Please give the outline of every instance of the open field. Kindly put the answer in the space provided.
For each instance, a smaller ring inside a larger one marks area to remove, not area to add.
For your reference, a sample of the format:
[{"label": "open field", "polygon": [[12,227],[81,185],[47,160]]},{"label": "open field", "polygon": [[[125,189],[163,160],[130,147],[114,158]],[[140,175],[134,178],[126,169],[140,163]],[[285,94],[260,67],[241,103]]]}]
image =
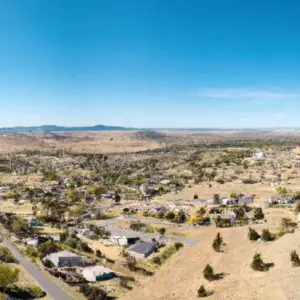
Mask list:
[{"label": "open field", "polygon": [[[154,277],[146,280],[137,288],[133,292],[128,294],[124,299],[151,299],[155,300],[172,299],[197,299],[196,294],[200,285],[204,284],[207,289],[215,292],[207,299],[255,299],[259,300],[268,299],[299,299],[300,293],[298,288],[299,268],[293,268],[289,259],[289,254],[292,249],[300,250],[300,231],[298,230],[293,234],[287,234],[274,242],[250,242],[247,237],[248,227],[222,229],[212,228],[191,229],[184,232],[200,238],[197,245],[185,249],[174,257],[157,272]],[[288,211],[277,209],[267,209],[267,225],[260,225],[250,226],[259,231],[264,228],[268,228],[275,232],[282,217],[292,217]],[[253,271],[250,266],[254,252],[259,252],[267,262],[272,262],[276,265],[269,271],[261,273]],[[207,263],[211,264],[216,272],[222,272],[226,274],[223,280],[209,283],[203,278],[202,271]],[[224,253],[217,253],[213,251],[211,244],[218,231],[222,234],[226,244]]]},{"label": "open field", "polygon": [[286,140],[299,139],[300,135],[300,130],[208,130],[185,130],[139,131],[138,130],[85,132],[69,132],[29,133],[16,133],[0,134],[0,153],[9,153],[18,152],[26,150],[36,150],[48,152],[60,150],[72,153],[118,153],[143,151],[156,149],[165,147],[167,145],[193,143],[207,143],[225,141],[260,139],[260,140],[269,139]]}]

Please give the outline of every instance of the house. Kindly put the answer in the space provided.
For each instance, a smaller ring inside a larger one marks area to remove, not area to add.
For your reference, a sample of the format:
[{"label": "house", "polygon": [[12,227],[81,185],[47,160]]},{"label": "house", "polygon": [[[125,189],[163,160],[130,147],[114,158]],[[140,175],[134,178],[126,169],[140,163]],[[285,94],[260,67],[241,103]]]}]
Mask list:
[{"label": "house", "polygon": [[230,223],[233,224],[236,222],[236,213],[232,212],[234,211],[228,211],[230,212],[226,212],[221,215],[221,219],[226,220],[230,220]]},{"label": "house", "polygon": [[169,210],[164,206],[162,205],[155,208],[151,208],[149,211],[150,214],[156,214],[163,213]]},{"label": "house", "polygon": [[105,199],[113,199],[113,194],[107,193],[109,194],[102,194],[101,196]]},{"label": "house", "polygon": [[222,199],[222,204],[225,205],[233,205],[234,203],[234,201],[230,199],[225,198],[227,199]]},{"label": "house", "polygon": [[10,191],[10,187],[8,186],[0,186],[0,192],[9,192]]},{"label": "house", "polygon": [[156,250],[157,246],[156,242],[140,242],[139,244],[135,245],[129,249],[128,253],[133,256],[137,258],[145,258],[152,254],[155,250]]},{"label": "house", "polygon": [[241,196],[238,200],[238,204],[240,205],[244,205],[253,204],[255,196],[257,195],[254,194],[250,194],[246,195],[242,197]]},{"label": "house", "polygon": [[253,156],[253,158],[260,159],[266,159],[267,158],[267,154],[263,152],[257,152],[259,153],[255,153]]},{"label": "house", "polygon": [[5,200],[6,198],[6,196],[1,194],[0,195],[0,200]]},{"label": "house", "polygon": [[100,281],[105,280],[112,279],[114,276],[115,275],[113,271],[101,265],[95,265],[97,266],[92,266],[84,268],[82,272],[82,275],[87,281],[92,282]]},{"label": "house", "polygon": [[83,266],[84,264],[84,262],[83,257],[77,255],[77,254],[67,251],[61,251],[59,252],[53,253],[46,256],[45,259],[46,259],[52,262],[55,267],[75,266]]},{"label": "house", "polygon": [[110,241],[114,244],[122,246],[131,245],[135,243],[139,240],[140,240],[140,237],[134,236],[130,237],[124,236],[118,236],[114,235],[110,237]]},{"label": "house", "polygon": [[49,240],[52,240],[52,238],[43,236],[38,236],[34,238],[28,238],[25,240],[25,244],[28,246],[31,246],[36,248],[39,245]]}]

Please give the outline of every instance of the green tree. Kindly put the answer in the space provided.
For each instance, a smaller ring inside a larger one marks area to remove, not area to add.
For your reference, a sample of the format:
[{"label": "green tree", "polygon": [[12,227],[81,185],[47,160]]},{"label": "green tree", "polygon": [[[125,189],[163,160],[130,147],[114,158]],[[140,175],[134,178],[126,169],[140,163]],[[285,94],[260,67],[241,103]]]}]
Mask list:
[{"label": "green tree", "polygon": [[41,257],[44,257],[49,254],[59,251],[60,249],[59,245],[55,242],[50,240],[43,243],[38,246],[37,249]]},{"label": "green tree", "polygon": [[260,253],[256,253],[253,258],[253,260],[251,264],[251,268],[256,271],[265,271],[269,268],[267,266],[263,261],[261,257],[261,254]]},{"label": "green tree", "polygon": [[249,227],[248,237],[250,241],[255,241],[259,239],[260,237],[260,236],[254,229],[250,228]]},{"label": "green tree", "polygon": [[213,249],[217,252],[220,252],[221,251],[221,247],[223,243],[223,239],[218,231],[217,235],[212,244]]},{"label": "green tree", "polygon": [[202,297],[207,297],[208,295],[208,294],[204,286],[202,285],[201,285],[197,292],[198,296],[199,297],[204,298]]},{"label": "green tree", "polygon": [[297,203],[294,211],[296,212],[294,213],[298,215],[300,212],[300,203]]},{"label": "green tree", "polygon": [[293,250],[290,254],[290,259],[292,263],[293,267],[296,267],[300,266],[300,260],[298,255],[296,251],[297,250]]},{"label": "green tree", "polygon": [[280,196],[284,197],[288,195],[289,194],[289,190],[288,192],[287,188],[280,186],[276,188],[276,193]]},{"label": "green tree", "polygon": [[212,267],[208,264],[207,264],[203,271],[203,275],[205,279],[209,280],[207,281],[212,281],[216,279],[216,275],[215,275]]},{"label": "green tree", "polygon": [[200,216],[201,217],[205,215],[206,213],[206,211],[204,207],[202,207],[198,210],[197,211],[197,216]]},{"label": "green tree", "polygon": [[233,191],[229,193],[229,198],[231,199],[235,199],[237,197],[237,193]]},{"label": "green tree", "polygon": [[271,241],[275,240],[275,236],[267,229],[263,229],[261,237],[262,240],[268,242],[266,241]]},{"label": "green tree", "polygon": [[219,204],[221,203],[220,195],[218,194],[214,194],[213,197],[213,203],[218,205]]},{"label": "green tree", "polygon": [[260,220],[264,219],[264,214],[262,208],[256,208],[254,211],[254,217],[256,220]]},{"label": "green tree", "polygon": [[17,216],[13,218],[12,227],[12,231],[18,235],[20,235],[28,232],[29,230],[27,222],[25,220],[18,216]]},{"label": "green tree", "polygon": [[162,227],[163,228],[161,228],[158,230],[160,234],[160,235],[164,236],[166,232],[166,229]]},{"label": "green tree", "polygon": [[119,193],[116,191],[114,195],[114,199],[116,203],[119,203],[121,201],[121,197]]},{"label": "green tree", "polygon": [[0,256],[2,260],[3,261],[7,263],[12,263],[16,262],[16,260],[9,249],[6,247],[0,247]]},{"label": "green tree", "polygon": [[4,288],[18,281],[19,275],[19,270],[15,268],[12,268],[4,264],[0,264],[0,287],[3,288]]}]

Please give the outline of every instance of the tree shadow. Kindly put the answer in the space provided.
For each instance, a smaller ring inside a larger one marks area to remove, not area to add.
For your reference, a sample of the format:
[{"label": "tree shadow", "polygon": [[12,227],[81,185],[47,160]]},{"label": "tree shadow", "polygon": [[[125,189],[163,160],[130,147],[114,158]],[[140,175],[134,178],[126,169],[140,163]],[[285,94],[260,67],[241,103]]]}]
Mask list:
[{"label": "tree shadow", "polygon": [[30,289],[22,288],[15,286],[10,286],[12,287],[1,288],[0,290],[10,297],[14,299],[23,299],[25,300],[42,298],[47,294],[45,292],[41,292],[41,294],[37,295]]},{"label": "tree shadow", "polygon": [[273,267],[274,267],[275,264],[273,263],[265,263],[266,270],[268,270]]}]

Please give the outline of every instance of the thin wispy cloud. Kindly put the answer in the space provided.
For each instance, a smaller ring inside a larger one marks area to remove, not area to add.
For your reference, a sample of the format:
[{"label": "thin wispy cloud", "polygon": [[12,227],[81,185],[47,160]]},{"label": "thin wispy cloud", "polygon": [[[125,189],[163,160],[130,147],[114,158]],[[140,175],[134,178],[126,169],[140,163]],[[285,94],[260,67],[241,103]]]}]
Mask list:
[{"label": "thin wispy cloud", "polygon": [[264,90],[248,89],[223,88],[203,88],[198,91],[197,94],[199,97],[215,99],[241,100],[248,100],[252,101],[261,100],[268,100],[266,101],[275,100],[300,100],[300,92],[273,91]]}]

